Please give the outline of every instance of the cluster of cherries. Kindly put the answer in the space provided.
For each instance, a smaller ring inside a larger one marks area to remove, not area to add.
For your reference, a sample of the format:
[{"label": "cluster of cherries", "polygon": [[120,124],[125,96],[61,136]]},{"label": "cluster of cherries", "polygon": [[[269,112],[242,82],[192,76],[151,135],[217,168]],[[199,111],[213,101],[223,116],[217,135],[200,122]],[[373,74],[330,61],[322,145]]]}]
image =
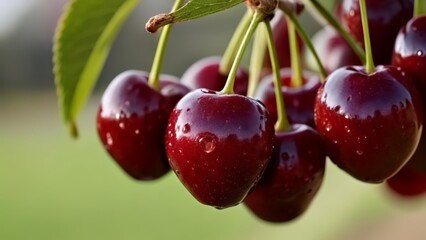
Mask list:
[{"label": "cluster of cherries", "polygon": [[[191,194],[201,203],[222,209],[243,203],[259,218],[272,222],[284,222],[294,219],[304,212],[320,187],[324,176],[326,157],[356,179],[370,183],[386,183],[392,190],[404,196],[416,196],[426,193],[426,136],[422,134],[424,109],[426,100],[426,16],[413,16],[413,0],[366,0],[372,50],[376,67],[362,66],[360,59],[344,38],[328,25],[311,39],[328,74],[324,82],[316,72],[302,70],[302,83],[297,85],[291,80],[295,70],[290,67],[290,55],[287,24],[282,15],[276,14],[273,26],[274,40],[277,50],[284,103],[288,126],[278,130],[273,126],[279,118],[273,74],[265,74],[253,97],[246,97],[249,74],[241,65],[236,73],[233,93],[221,91],[229,78],[220,71],[221,57],[209,57],[195,63],[179,78],[167,75],[160,75],[158,84],[150,84],[149,73],[135,70],[122,73],[111,82],[103,95],[97,118],[98,133],[106,149],[118,164],[132,177],[139,180],[157,179],[172,169]],[[360,45],[364,44],[362,17],[359,0],[339,0],[333,16]],[[270,72],[270,62],[264,61],[264,73]],[[309,59],[305,59],[305,66],[309,66]]]}]

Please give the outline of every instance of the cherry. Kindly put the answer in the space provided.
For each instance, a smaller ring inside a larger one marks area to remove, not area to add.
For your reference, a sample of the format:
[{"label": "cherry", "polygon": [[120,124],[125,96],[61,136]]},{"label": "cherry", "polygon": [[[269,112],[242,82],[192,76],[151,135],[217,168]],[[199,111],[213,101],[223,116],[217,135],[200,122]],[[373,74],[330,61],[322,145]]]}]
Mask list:
[{"label": "cherry", "polygon": [[[331,26],[326,26],[313,35],[312,42],[316,49],[320,59],[323,64],[325,69],[329,73],[341,67],[351,65],[360,65],[361,62],[357,55],[347,43],[345,39]],[[305,61],[309,69],[317,69],[317,65],[314,61],[312,56],[309,51],[305,51]]]},{"label": "cherry", "polygon": [[[221,90],[224,86],[226,82],[228,76],[220,73],[219,69],[221,58],[219,57],[208,57],[200,60],[196,62],[187,69],[184,73],[181,79],[181,82],[192,89],[205,88],[215,91]],[[234,92],[242,95],[246,95],[248,86],[248,73],[244,68],[240,67],[237,72],[234,88]]]},{"label": "cherry", "polygon": [[426,76],[425,72],[426,66],[426,16],[421,16],[411,20],[404,26],[400,30],[397,36],[392,57],[392,64],[399,67],[404,71],[413,77],[413,79],[417,86],[421,94],[423,101],[423,105],[426,106]]},{"label": "cherry", "polygon": [[425,159],[426,153],[426,138],[424,134],[423,134],[418,147],[412,158],[409,161],[398,173],[386,181],[388,188],[399,195],[405,197],[413,197],[421,195],[426,193],[426,163]]},{"label": "cherry", "polygon": [[245,205],[257,216],[265,221],[274,222],[283,222],[292,220],[302,214],[307,208],[321,186],[325,169],[325,161],[326,157],[320,136],[315,130],[304,124],[294,124],[290,131],[276,133],[274,150],[269,164],[258,184],[253,189],[244,201]]},{"label": "cherry", "polygon": [[315,105],[315,121],[318,131],[324,138],[328,155],[333,162],[351,175],[360,180],[373,183],[379,183],[391,177],[409,160],[417,146],[422,130],[423,115],[420,100],[416,89],[410,78],[397,68],[392,66],[377,66],[371,74],[366,73],[365,67],[357,66],[350,66],[341,68],[330,74],[325,83],[319,89]]},{"label": "cherry", "polygon": [[274,136],[274,127],[268,112],[264,106],[258,101],[248,97],[236,94],[223,94],[205,89],[198,89],[189,93],[179,101],[170,116],[166,138],[166,149],[170,164],[172,168],[181,181],[193,196],[201,203],[219,208],[231,207],[240,203],[260,178],[266,167],[272,152]]},{"label": "cherry", "polygon": [[141,180],[146,180],[159,178],[170,170],[165,151],[164,138],[166,128],[169,115],[177,101],[187,93],[189,89],[178,83],[176,78],[168,75],[160,75],[160,92],[157,92],[148,85],[148,72],[131,70],[121,73],[111,82],[104,93],[100,105],[97,117],[97,127],[99,136],[107,151],[112,157],[131,177]]},{"label": "cherry", "polygon": [[[280,68],[291,67],[291,60],[289,43],[288,28],[287,23],[285,17],[281,12],[277,12],[277,13],[272,22],[273,37],[276,48],[277,55],[278,59],[278,63]],[[269,53],[265,55],[265,63],[264,67],[266,72],[270,72],[272,67],[271,65]],[[299,50],[300,54],[303,50],[303,43],[302,39],[298,36],[297,41],[298,39],[298,44]]]},{"label": "cherry", "polygon": [[[303,71],[303,78],[304,84],[300,87],[291,87],[292,71],[290,68],[285,68],[280,70],[281,81],[283,86],[282,89],[288,120],[291,123],[299,123],[306,124],[314,128],[315,128],[314,117],[314,105],[317,92],[321,84],[320,77],[315,73],[307,71]],[[256,91],[255,98],[258,99],[264,103],[270,113],[271,117],[275,122],[277,119],[277,109],[276,98],[274,88],[275,84],[274,83],[273,75],[267,75],[260,83]]]},{"label": "cherry", "polygon": [[[390,64],[392,51],[396,36],[399,30],[411,17],[413,13],[413,0],[366,0],[366,4],[368,11],[368,21],[370,28],[371,42],[373,51],[374,61],[377,64]],[[359,0],[342,0],[342,7],[341,12],[342,24],[346,27],[348,31],[359,43],[363,44],[363,34],[359,4]]]}]

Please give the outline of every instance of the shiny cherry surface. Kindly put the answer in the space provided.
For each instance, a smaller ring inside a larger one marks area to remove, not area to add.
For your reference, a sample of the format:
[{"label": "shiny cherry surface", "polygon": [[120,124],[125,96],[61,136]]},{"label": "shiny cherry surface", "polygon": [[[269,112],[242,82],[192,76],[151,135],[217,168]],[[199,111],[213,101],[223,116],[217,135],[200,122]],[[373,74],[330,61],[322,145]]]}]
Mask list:
[{"label": "shiny cherry surface", "polygon": [[289,221],[301,215],[308,207],[322,184],[325,168],[326,155],[322,144],[320,135],[313,129],[306,125],[300,124],[295,124],[290,131],[276,133],[274,150],[269,164],[264,174],[258,184],[253,189],[244,201],[245,205],[257,216],[265,221],[274,222],[284,222]]},{"label": "shiny cherry surface", "polygon": [[143,180],[155,179],[162,176],[170,170],[165,151],[164,140],[165,131],[169,115],[177,101],[190,91],[189,89],[178,83],[176,78],[168,75],[160,75],[160,92],[157,92],[148,85],[148,73],[140,71],[126,71],[117,76],[110,84],[107,88],[102,98],[97,117],[97,128],[99,136],[107,151],[118,164],[132,177],[136,179]]},{"label": "shiny cherry surface", "polygon": [[315,120],[318,132],[323,136],[326,144],[327,154],[334,163],[354,177],[362,181],[374,183],[380,183],[392,176],[409,160],[417,146],[422,131],[423,121],[423,116],[420,99],[413,83],[409,77],[397,68],[392,66],[377,66],[373,74],[366,74],[363,66],[352,66],[338,69],[330,75],[319,90],[315,106]]},{"label": "shiny cherry surface", "polygon": [[230,207],[238,204],[245,198],[249,191],[260,178],[266,167],[272,152],[274,137],[274,129],[273,124],[265,107],[258,101],[251,98],[236,94],[229,94],[221,95],[217,92],[201,89],[197,89],[188,94],[177,104],[170,117],[166,137],[166,149],[171,167],[184,185],[197,200],[204,204],[220,208]]}]

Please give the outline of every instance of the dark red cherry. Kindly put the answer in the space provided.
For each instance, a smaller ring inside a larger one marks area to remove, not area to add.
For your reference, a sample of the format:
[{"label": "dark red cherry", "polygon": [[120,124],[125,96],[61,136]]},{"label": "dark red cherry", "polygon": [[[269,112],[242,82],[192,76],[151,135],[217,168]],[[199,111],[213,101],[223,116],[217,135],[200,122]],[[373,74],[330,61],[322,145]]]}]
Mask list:
[{"label": "dark red cherry", "polygon": [[426,71],[425,73],[426,65],[426,16],[422,16],[411,20],[402,28],[397,36],[392,57],[392,64],[399,67],[408,74],[411,75],[418,88],[423,100],[423,106],[426,107]]},{"label": "dark red cherry", "polygon": [[258,184],[253,189],[244,201],[245,205],[257,216],[265,221],[274,222],[284,222],[289,221],[301,215],[307,209],[320,187],[324,176],[326,155],[321,140],[320,135],[313,129],[305,125],[294,124],[291,131],[276,133],[275,141],[275,145],[271,159],[265,172]]},{"label": "dark red cherry", "polygon": [[[208,57],[200,60],[196,62],[187,69],[184,73],[181,79],[181,82],[192,89],[205,88],[215,91],[219,91],[222,90],[226,82],[228,76],[220,73],[219,69],[221,58],[219,57]],[[237,72],[235,79],[234,92],[241,95],[246,95],[248,86],[248,72],[244,68],[240,67]]]},{"label": "dark red cherry", "polygon": [[[312,42],[318,54],[320,59],[323,64],[325,69],[329,73],[339,68],[344,66],[355,65],[361,65],[361,62],[357,55],[347,43],[345,39],[331,26],[326,26],[313,35]],[[317,64],[314,59],[314,58],[308,49],[306,49],[305,53],[305,61],[309,69],[317,70],[318,68]]]},{"label": "dark red cherry", "polygon": [[[290,48],[289,44],[288,27],[284,15],[278,10],[271,23],[272,25],[274,43],[275,43],[278,60],[279,66],[281,68],[290,67],[291,63]],[[265,65],[264,65],[266,73],[270,73],[272,68],[270,60],[269,52],[266,52],[265,61]],[[302,39],[298,36],[298,42],[299,52],[303,52],[303,43]]]},{"label": "dark red cherry", "polygon": [[170,170],[165,151],[164,140],[165,131],[170,113],[179,99],[189,92],[189,89],[178,83],[176,78],[168,75],[160,75],[160,92],[157,92],[148,85],[148,73],[140,71],[126,71],[117,76],[109,85],[103,95],[97,117],[97,128],[99,136],[107,151],[112,157],[131,177],[141,180],[146,180],[159,178]]},{"label": "dark red cherry", "polygon": [[249,191],[260,178],[266,167],[272,152],[274,136],[274,129],[273,124],[265,107],[258,101],[251,98],[236,94],[222,95],[216,92],[205,89],[199,89],[191,92],[180,100],[170,116],[166,138],[166,149],[171,167],[184,185],[197,200],[204,204],[220,208],[230,207],[238,204],[245,198]]},{"label": "dark red cherry", "polygon": [[318,131],[324,138],[328,155],[334,163],[354,177],[362,181],[373,183],[380,183],[394,175],[411,157],[418,144],[422,130],[423,113],[421,107],[421,102],[412,80],[396,67],[390,66],[377,66],[373,74],[365,74],[365,68],[361,66],[352,66],[338,69],[330,75],[319,90],[315,106],[315,121]]},{"label": "dark red cherry", "polygon": [[[303,76],[304,84],[300,87],[292,87],[291,84],[292,70],[289,68],[280,69],[280,73],[282,85],[282,91],[284,99],[287,116],[290,123],[297,123],[306,124],[314,128],[315,128],[314,117],[314,106],[316,95],[321,83],[319,75],[315,73],[307,71],[303,71]],[[277,119],[277,111],[276,98],[274,90],[274,85],[273,75],[267,75],[260,83],[256,91],[255,98],[264,103],[271,115],[271,117],[275,122]]]},{"label": "dark red cherry", "polygon": [[[366,3],[372,50],[375,64],[390,64],[392,52],[396,36],[399,30],[413,15],[413,0],[366,0]],[[342,24],[346,27],[350,34],[354,36],[357,41],[363,45],[364,43],[363,33],[360,14],[359,0],[342,0],[342,8],[341,12]]]},{"label": "dark red cherry", "polygon": [[414,154],[410,159],[408,163],[395,175],[386,181],[386,183],[389,189],[401,196],[408,197],[415,197],[426,193],[426,134],[423,133],[418,146]]}]

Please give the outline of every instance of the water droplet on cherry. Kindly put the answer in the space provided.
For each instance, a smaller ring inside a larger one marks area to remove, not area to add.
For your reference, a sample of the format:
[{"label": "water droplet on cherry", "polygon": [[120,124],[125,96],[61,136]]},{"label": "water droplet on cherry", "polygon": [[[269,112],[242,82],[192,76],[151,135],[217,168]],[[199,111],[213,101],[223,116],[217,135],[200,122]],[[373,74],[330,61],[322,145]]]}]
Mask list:
[{"label": "water droplet on cherry", "polygon": [[207,153],[210,153],[214,151],[216,147],[217,141],[215,137],[214,136],[206,135],[201,137],[200,137],[198,141],[200,144],[203,151]]}]

